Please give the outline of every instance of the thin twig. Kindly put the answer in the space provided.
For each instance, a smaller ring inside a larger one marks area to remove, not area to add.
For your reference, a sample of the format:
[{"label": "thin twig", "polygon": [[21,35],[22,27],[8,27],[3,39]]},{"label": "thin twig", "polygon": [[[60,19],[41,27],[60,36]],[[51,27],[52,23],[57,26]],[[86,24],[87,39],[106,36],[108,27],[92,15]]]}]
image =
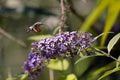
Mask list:
[{"label": "thin twig", "polygon": [[69,8],[72,13],[78,17],[76,18],[78,18],[83,21],[85,20],[85,18],[77,12],[77,11],[74,7],[72,0],[68,0],[68,2],[70,6]]},{"label": "thin twig", "polygon": [[108,57],[109,57],[114,60],[120,63],[120,61],[111,55],[107,54],[107,53],[96,48],[94,48],[95,50],[106,55]]},{"label": "thin twig", "polygon": [[14,41],[21,45],[21,46],[26,47],[26,44],[22,41],[16,38],[1,28],[0,29],[0,34],[1,34],[9,39]]},{"label": "thin twig", "polygon": [[61,21],[59,31],[60,35],[62,33],[66,22],[66,11],[65,0],[61,0],[60,2],[61,12]]}]

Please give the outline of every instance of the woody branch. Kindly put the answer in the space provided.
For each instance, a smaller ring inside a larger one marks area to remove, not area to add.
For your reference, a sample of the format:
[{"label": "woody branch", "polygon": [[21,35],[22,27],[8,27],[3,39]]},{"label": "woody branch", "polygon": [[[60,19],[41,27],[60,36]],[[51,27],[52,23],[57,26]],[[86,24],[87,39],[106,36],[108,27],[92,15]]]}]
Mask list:
[{"label": "woody branch", "polygon": [[61,19],[59,31],[60,35],[62,33],[66,22],[66,7],[65,0],[60,0],[61,13]]}]

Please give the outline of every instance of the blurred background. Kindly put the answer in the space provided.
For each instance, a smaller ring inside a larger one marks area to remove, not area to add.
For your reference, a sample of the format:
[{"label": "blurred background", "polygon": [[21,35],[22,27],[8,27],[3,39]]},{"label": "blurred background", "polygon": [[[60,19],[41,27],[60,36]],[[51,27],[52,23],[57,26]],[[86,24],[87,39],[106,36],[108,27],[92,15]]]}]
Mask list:
[{"label": "blurred background", "polygon": [[[30,39],[31,36],[42,35],[53,35],[53,31],[59,26],[61,14],[60,11],[60,1],[58,0],[0,0],[0,80],[6,80],[10,75],[14,77],[19,77],[23,72],[23,71],[22,67],[24,62],[27,58],[29,52],[31,48],[31,42],[33,42],[34,41]],[[79,29],[86,18],[91,12],[98,2],[100,0],[69,0],[67,4],[71,6],[66,15],[67,15],[67,20],[66,25],[65,27],[66,31],[70,31],[79,30]],[[79,58],[77,57],[73,58],[75,59],[67,59],[69,63],[69,67],[66,72],[66,74],[75,73],[78,78],[78,80],[91,80],[87,78],[86,74],[91,74],[90,72],[94,71],[97,68],[99,68],[104,65],[112,61],[111,60],[111,59],[106,58],[102,57],[103,58],[97,58],[87,59],[85,60],[77,66],[74,65],[75,61]],[[94,37],[103,32],[105,20],[107,14],[107,10],[105,10],[92,26],[88,31],[92,33]],[[40,21],[42,21],[45,25],[42,26],[42,32],[40,33],[30,32],[26,32],[29,26],[33,25],[34,23]],[[48,79],[50,78],[45,76],[49,76],[49,71],[47,68],[41,72],[40,80],[50,80]],[[117,33],[120,31],[120,22],[119,18],[117,19],[115,23],[111,30]],[[59,72],[55,71],[54,75],[56,76],[54,80],[63,80],[65,79],[59,79],[60,75],[61,75],[61,78],[65,76],[62,76],[60,70]],[[106,45],[111,38],[114,35],[110,35],[105,44]],[[120,47],[116,46],[119,48],[114,51],[116,54],[120,51]],[[95,44],[100,47],[100,40]],[[117,80],[120,80],[120,76],[113,76],[115,77],[119,77],[119,79]],[[78,72],[79,67],[81,71],[82,72]],[[109,79],[110,80],[111,77],[111,79],[112,80],[111,76]],[[93,80],[97,80],[95,79],[90,79]],[[87,62],[88,64],[85,63]],[[98,64],[99,61],[99,66]],[[82,76],[84,75],[85,77]]]}]

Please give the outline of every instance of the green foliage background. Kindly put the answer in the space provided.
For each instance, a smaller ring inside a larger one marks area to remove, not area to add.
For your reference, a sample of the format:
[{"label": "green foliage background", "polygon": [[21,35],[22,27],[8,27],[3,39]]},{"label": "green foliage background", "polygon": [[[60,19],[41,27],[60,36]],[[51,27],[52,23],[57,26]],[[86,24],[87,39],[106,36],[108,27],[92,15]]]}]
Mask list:
[{"label": "green foliage background", "polygon": [[[75,56],[74,58],[60,59],[54,60],[49,64],[47,68],[41,72],[40,78],[37,80],[53,80],[49,78],[50,74],[50,71],[52,71],[54,78],[54,80],[108,80],[120,80],[119,56],[120,50],[120,40],[119,42],[120,34],[120,21],[119,17],[120,5],[120,0],[66,0],[68,4],[72,7],[68,10],[67,15],[67,20],[66,25],[65,27],[66,31],[72,31],[77,30],[85,32],[91,32],[93,35],[93,37],[98,38],[94,47],[98,49],[98,53],[96,50],[94,55],[85,56],[79,57],[81,56]],[[25,74],[23,74],[23,70],[22,67],[24,62],[27,57],[31,47],[31,42],[47,37],[52,36],[58,33],[58,28],[60,17],[60,4],[59,0],[30,0],[32,1],[26,0],[0,0],[0,28],[10,35],[14,36],[16,39],[20,40],[26,44],[26,46],[21,45],[14,40],[10,39],[9,38],[4,36],[4,34],[0,32],[0,80],[30,80],[30,78]],[[28,33],[27,34],[26,29],[37,21],[43,21],[46,25],[42,27],[42,32],[40,33],[36,33],[32,32]],[[118,61],[112,60],[112,59],[108,57],[112,55],[118,59]],[[56,22],[54,24],[54,26],[52,22]],[[113,32],[112,34],[110,33],[109,35],[109,32]],[[105,52],[103,54],[101,50]],[[101,35],[100,36],[101,33],[105,33]],[[104,55],[107,54],[109,55]]]}]

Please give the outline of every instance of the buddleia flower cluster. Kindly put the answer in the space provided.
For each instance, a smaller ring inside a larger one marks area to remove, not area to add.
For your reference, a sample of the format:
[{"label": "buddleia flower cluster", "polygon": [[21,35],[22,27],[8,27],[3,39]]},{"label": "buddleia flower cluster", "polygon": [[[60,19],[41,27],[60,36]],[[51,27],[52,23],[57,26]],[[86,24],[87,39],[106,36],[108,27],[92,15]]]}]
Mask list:
[{"label": "buddleia flower cluster", "polygon": [[32,49],[30,53],[29,54],[28,58],[24,63],[24,69],[33,80],[39,76],[41,70],[49,63],[50,59],[55,59],[59,57],[66,57],[70,56],[73,57],[78,54],[78,51],[81,52],[85,49],[87,49],[91,47],[91,45],[94,41],[94,39],[90,37],[93,35],[89,33],[76,32],[74,31],[72,32],[65,32],[61,34],[59,34],[55,36],[43,39],[39,41],[33,42],[32,45]]}]

